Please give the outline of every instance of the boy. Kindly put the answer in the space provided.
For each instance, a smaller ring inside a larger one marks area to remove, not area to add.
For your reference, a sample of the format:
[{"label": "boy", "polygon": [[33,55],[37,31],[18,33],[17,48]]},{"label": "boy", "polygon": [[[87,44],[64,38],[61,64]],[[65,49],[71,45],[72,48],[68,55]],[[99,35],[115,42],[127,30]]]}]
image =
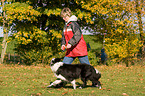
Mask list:
[{"label": "boy", "polygon": [[82,63],[90,64],[89,61],[88,56],[86,55],[88,55],[86,42],[84,40],[80,27],[77,22],[77,17],[74,15],[72,15],[71,10],[68,8],[64,8],[61,12],[60,16],[64,19],[62,20],[65,20],[66,23],[63,30],[62,35],[62,44],[61,49],[64,50],[66,48],[67,51],[63,60],[63,63],[70,64],[73,62],[76,57],[78,57],[78,58],[81,64]]}]

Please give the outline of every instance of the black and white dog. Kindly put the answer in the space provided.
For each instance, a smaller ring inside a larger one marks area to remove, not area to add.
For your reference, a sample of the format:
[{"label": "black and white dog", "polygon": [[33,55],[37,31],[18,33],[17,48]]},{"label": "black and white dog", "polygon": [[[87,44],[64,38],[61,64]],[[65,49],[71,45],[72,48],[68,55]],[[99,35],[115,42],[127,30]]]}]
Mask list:
[{"label": "black and white dog", "polygon": [[50,66],[52,70],[57,78],[57,80],[52,83],[48,86],[46,87],[48,88],[53,86],[57,86],[56,85],[61,83],[62,81],[66,81],[71,83],[72,84],[74,89],[76,89],[75,79],[82,78],[80,79],[84,82],[83,83],[82,87],[79,88],[81,88],[86,86],[87,82],[87,80],[93,81],[92,82],[92,86],[96,87],[100,87],[98,88],[101,89],[101,85],[99,79],[101,77],[101,73],[92,66],[87,64],[65,64],[62,62],[59,61],[62,59],[58,58],[53,58],[51,61]]}]

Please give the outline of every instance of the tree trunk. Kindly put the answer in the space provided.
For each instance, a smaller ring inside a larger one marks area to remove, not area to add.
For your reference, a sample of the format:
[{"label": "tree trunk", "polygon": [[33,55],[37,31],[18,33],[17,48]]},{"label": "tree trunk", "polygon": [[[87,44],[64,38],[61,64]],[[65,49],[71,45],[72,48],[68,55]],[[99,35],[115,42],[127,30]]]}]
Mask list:
[{"label": "tree trunk", "polygon": [[[2,49],[1,56],[0,63],[3,63],[6,50],[7,46],[7,41],[6,41],[8,38],[8,34],[6,29],[5,26],[6,20],[5,22],[6,15],[4,11],[3,12],[3,30],[4,38],[2,44]],[[2,8],[4,8],[4,0],[2,0]]]},{"label": "tree trunk", "polygon": [[[139,28],[140,36],[140,40],[142,43],[143,44],[144,44],[144,40],[143,33],[144,35],[143,30],[142,15],[141,17],[142,13],[144,4],[143,0],[136,0],[136,10],[138,21]],[[141,58],[141,62],[143,58],[143,49],[141,46],[140,50]]]}]

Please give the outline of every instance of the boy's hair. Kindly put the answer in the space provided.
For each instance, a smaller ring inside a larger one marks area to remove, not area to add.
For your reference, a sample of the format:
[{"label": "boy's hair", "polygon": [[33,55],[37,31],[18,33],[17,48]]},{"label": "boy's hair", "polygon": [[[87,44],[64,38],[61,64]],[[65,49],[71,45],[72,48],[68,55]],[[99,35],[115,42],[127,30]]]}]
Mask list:
[{"label": "boy's hair", "polygon": [[71,17],[72,14],[70,9],[68,8],[63,8],[60,14],[60,15],[62,18],[67,16]]}]

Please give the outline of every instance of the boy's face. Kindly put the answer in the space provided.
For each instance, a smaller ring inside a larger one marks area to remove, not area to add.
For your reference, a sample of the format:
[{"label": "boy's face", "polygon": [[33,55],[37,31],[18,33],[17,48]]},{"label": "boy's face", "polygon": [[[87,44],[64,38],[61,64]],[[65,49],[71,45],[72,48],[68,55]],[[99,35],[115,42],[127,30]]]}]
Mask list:
[{"label": "boy's face", "polygon": [[63,20],[66,22],[68,22],[69,18],[69,16],[65,16],[64,18],[63,16]]}]

